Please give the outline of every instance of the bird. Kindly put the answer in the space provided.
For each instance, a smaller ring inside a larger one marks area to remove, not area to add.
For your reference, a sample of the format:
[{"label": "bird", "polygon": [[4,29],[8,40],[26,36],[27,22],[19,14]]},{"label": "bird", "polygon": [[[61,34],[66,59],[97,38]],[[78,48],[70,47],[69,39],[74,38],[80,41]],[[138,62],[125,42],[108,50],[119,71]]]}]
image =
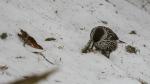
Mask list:
[{"label": "bird", "polygon": [[94,45],[96,49],[96,50],[100,50],[102,54],[108,58],[110,57],[110,53],[116,50],[118,46],[117,41],[115,40],[104,40],[96,42],[95,41]]},{"label": "bird", "polygon": [[90,36],[90,40],[91,39],[95,42],[101,40],[101,39],[110,40],[119,40],[118,35],[117,37],[116,33],[113,32],[110,28],[103,26],[98,26],[94,28],[91,30]]},{"label": "bird", "polygon": [[102,54],[108,58],[110,57],[110,53],[116,50],[118,46],[118,40],[120,41],[118,37],[114,31],[113,31],[108,27],[102,26],[98,26],[94,28],[91,30],[90,37],[90,39],[87,44],[83,50],[83,52],[92,51],[94,46],[96,49],[97,50],[101,51]]}]

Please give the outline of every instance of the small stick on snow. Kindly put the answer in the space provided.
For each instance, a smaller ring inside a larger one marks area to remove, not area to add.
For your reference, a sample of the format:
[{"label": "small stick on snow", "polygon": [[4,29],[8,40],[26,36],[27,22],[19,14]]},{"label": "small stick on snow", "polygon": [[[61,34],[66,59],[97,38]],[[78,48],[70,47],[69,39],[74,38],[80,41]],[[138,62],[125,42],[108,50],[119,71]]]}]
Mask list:
[{"label": "small stick on snow", "polygon": [[47,59],[42,52],[32,52],[41,56],[49,63],[53,65],[54,65],[54,63]]}]

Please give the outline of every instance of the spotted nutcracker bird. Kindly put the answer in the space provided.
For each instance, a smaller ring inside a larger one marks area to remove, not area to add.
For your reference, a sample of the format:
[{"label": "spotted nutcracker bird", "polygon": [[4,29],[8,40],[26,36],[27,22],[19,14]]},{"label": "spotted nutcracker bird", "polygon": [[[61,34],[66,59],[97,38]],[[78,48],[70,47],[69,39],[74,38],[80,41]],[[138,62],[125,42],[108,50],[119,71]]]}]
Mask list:
[{"label": "spotted nutcracker bird", "polygon": [[95,49],[101,51],[102,54],[108,58],[110,57],[110,54],[111,52],[116,50],[118,45],[118,41],[122,42],[124,41],[120,41],[118,37],[110,28],[103,26],[98,26],[92,29],[90,35],[90,39],[85,47],[82,51],[83,53],[87,53],[85,52],[93,50],[93,47],[97,48]]}]

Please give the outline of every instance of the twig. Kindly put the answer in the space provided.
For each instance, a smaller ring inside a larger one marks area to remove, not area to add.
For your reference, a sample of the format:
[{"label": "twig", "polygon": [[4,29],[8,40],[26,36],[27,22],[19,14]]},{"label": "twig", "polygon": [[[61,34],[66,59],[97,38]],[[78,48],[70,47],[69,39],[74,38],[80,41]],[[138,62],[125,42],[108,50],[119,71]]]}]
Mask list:
[{"label": "twig", "polygon": [[42,52],[32,52],[41,56],[49,63],[53,65],[54,65],[54,63],[47,59]]}]

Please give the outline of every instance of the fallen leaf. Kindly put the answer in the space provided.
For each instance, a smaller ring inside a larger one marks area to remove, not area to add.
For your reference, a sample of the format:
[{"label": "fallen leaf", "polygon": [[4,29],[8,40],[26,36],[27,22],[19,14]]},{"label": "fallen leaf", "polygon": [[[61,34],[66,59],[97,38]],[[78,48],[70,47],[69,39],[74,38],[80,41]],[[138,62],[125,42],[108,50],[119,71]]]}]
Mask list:
[{"label": "fallen leaf", "polygon": [[34,48],[41,49],[43,50],[43,47],[38,44],[35,39],[28,34],[28,33],[21,29],[21,31],[20,29],[21,34],[18,33],[19,38],[24,42],[24,47],[25,45],[26,44]]}]

